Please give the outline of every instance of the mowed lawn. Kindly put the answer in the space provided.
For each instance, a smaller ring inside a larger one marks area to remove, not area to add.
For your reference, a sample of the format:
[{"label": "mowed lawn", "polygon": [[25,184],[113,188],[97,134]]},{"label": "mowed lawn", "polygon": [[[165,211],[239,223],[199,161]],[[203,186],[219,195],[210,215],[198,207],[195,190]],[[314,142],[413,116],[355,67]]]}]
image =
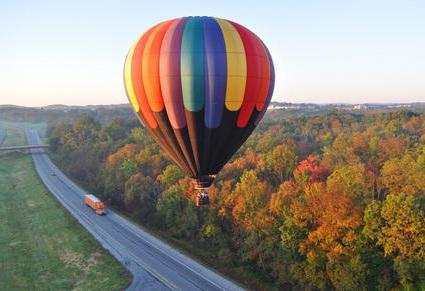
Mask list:
[{"label": "mowed lawn", "polygon": [[6,138],[1,146],[15,146],[24,145],[25,143],[25,139],[22,133],[19,131],[13,128],[9,127],[1,127],[5,130],[6,136]]},{"label": "mowed lawn", "polygon": [[[123,290],[131,281],[131,277],[127,271],[73,218],[68,214],[45,188],[35,172],[32,161],[31,156],[19,153],[13,153],[5,155],[0,155],[0,290]],[[14,142],[20,142],[18,134],[8,130],[8,137],[15,138]]]}]

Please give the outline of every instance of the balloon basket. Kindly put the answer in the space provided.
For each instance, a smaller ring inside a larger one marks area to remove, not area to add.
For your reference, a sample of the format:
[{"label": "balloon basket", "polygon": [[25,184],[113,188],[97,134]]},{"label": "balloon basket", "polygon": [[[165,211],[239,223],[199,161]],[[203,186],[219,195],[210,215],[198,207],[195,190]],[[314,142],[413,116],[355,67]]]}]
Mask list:
[{"label": "balloon basket", "polygon": [[204,192],[199,192],[196,197],[196,206],[200,206],[209,205],[209,196]]},{"label": "balloon basket", "polygon": [[196,205],[198,206],[209,205],[210,200],[208,195],[206,192],[209,187],[212,183],[215,177],[213,176],[201,176],[203,177],[195,178],[192,181],[194,187],[198,192],[196,196]]}]

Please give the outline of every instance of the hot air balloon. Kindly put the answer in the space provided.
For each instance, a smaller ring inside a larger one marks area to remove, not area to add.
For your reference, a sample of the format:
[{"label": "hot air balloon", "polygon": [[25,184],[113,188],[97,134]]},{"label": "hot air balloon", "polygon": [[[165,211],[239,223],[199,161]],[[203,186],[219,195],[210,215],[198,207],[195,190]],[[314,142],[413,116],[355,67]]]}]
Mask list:
[{"label": "hot air balloon", "polygon": [[124,70],[125,89],[130,102],[137,116],[161,147],[178,166],[192,178],[196,189],[199,189],[198,204],[207,204],[209,200],[204,190],[209,187],[217,174],[249,136],[265,114],[273,93],[274,85],[274,68],[271,56],[266,46],[254,33],[241,25],[231,21],[212,17],[184,17],[159,23],[148,30],[136,41],[127,54]]}]

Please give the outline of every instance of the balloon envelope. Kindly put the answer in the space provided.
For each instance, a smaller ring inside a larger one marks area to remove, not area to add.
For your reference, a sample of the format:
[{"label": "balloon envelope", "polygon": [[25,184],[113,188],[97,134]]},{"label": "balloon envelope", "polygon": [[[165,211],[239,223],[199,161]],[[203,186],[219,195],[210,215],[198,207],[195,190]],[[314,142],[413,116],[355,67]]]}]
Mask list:
[{"label": "balloon envelope", "polygon": [[130,49],[125,62],[124,75],[126,92],[136,114],[160,145],[181,169],[204,186],[209,186],[213,178],[249,136],[263,116],[272,97],[274,86],[274,67],[269,51],[261,40],[248,29],[236,23],[222,19],[210,17],[184,17],[163,22],[145,32]]}]

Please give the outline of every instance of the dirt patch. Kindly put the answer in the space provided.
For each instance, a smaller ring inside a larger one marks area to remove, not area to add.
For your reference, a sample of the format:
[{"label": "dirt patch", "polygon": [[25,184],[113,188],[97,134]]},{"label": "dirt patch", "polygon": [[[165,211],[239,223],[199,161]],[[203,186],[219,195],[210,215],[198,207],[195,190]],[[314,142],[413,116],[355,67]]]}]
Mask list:
[{"label": "dirt patch", "polygon": [[68,266],[77,268],[81,270],[85,271],[86,267],[86,261],[82,255],[78,253],[72,251],[66,250],[68,251],[63,252],[60,257],[63,262]]},{"label": "dirt patch", "polygon": [[66,265],[71,266],[77,268],[87,274],[91,271],[94,266],[100,263],[99,258],[101,256],[100,252],[97,251],[89,256],[90,257],[85,257],[82,255],[78,253],[71,251],[67,251],[61,255],[61,259]]},{"label": "dirt patch", "polygon": [[102,254],[98,251],[97,251],[91,255],[88,260],[89,261],[87,261],[90,266],[92,266],[96,265],[100,263],[99,258],[101,255]]},{"label": "dirt patch", "polygon": [[35,208],[37,206],[35,202],[31,200],[27,200],[26,202],[29,207],[31,208]]}]

